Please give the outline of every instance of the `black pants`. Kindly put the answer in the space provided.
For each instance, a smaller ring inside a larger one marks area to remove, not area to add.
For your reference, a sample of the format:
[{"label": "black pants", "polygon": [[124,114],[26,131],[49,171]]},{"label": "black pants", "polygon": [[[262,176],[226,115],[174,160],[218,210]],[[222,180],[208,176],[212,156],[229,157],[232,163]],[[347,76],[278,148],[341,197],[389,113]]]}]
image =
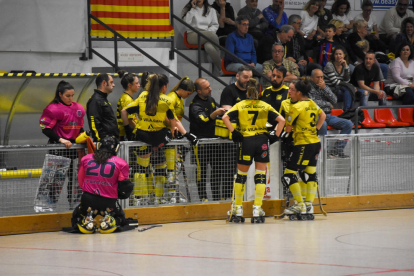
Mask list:
[{"label": "black pants", "polygon": [[81,223],[83,217],[87,215],[87,211],[89,207],[93,210],[98,210],[97,214],[93,216],[95,218],[98,214],[103,215],[107,208],[111,209],[110,215],[113,216],[116,221],[117,226],[121,226],[125,225],[126,221],[125,214],[121,206],[117,203],[117,199],[103,197],[86,192],[83,192],[81,199],[81,203],[77,206],[73,212],[71,222],[72,220],[72,227],[76,227],[76,223]]}]

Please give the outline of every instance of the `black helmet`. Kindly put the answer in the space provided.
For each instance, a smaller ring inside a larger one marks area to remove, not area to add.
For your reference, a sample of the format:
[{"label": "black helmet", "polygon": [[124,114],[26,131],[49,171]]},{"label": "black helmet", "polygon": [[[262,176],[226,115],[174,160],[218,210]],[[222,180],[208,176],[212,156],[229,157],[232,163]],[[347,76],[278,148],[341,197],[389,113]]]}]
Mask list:
[{"label": "black helmet", "polygon": [[118,139],[114,136],[106,136],[99,142],[97,144],[97,150],[99,150],[112,153],[115,156],[119,148],[119,143]]}]

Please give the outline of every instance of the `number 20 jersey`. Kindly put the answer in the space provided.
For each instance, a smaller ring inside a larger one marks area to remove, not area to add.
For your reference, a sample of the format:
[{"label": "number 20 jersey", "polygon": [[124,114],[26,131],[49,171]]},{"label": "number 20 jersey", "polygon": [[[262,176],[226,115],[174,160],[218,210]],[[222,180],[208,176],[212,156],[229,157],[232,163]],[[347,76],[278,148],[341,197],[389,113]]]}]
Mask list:
[{"label": "number 20 jersey", "polygon": [[78,174],[79,185],[81,186],[83,191],[93,194],[108,198],[118,198],[118,182],[127,179],[129,174],[129,167],[126,161],[116,156],[113,156],[108,159],[106,163],[102,164],[98,164],[93,158],[93,154],[88,154],[82,158]]},{"label": "number 20 jersey", "polygon": [[274,122],[280,114],[270,105],[265,102],[260,100],[255,100],[247,99],[238,103],[231,108],[226,114],[232,119],[239,119],[240,131],[244,137],[249,137],[265,133],[267,133],[266,122]]},{"label": "number 20 jersey", "polygon": [[320,141],[317,135],[317,131],[316,126],[319,115],[322,111],[315,102],[310,99],[309,100],[301,101],[291,104],[288,115],[287,114],[286,125],[293,125],[293,133],[294,145],[300,145],[311,144],[320,142]]}]

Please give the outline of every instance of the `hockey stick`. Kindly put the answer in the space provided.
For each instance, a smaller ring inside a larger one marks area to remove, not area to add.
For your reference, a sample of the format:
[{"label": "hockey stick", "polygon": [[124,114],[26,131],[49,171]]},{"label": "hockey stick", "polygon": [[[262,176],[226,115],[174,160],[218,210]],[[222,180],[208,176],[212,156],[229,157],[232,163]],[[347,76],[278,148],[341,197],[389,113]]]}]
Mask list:
[{"label": "hockey stick", "polygon": [[324,216],[327,216],[327,214],[324,210],[322,206],[320,194],[319,190],[319,186],[318,184],[317,191],[318,195],[319,205],[321,211]]},{"label": "hockey stick", "polygon": [[156,227],[162,227],[162,225],[154,225],[150,226],[138,229],[138,232],[143,232]]}]

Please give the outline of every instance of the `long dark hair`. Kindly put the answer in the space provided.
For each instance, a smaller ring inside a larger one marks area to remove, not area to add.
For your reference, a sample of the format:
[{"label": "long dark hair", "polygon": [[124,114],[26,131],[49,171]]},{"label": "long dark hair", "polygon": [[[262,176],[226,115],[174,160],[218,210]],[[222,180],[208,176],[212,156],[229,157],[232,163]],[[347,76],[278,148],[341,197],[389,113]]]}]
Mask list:
[{"label": "long dark hair", "polygon": [[248,82],[247,83],[247,92],[246,94],[247,98],[257,100],[259,95],[259,93],[257,89],[257,80],[254,78],[250,78]]},{"label": "long dark hair", "polygon": [[128,89],[128,84],[134,84],[132,83],[136,80],[134,79],[139,77],[138,76],[134,74],[131,74],[123,70],[119,70],[121,71],[118,71],[118,74],[121,79],[121,83],[122,87],[126,90]]},{"label": "long dark hair", "polygon": [[113,156],[113,153],[105,151],[99,150],[100,149],[96,150],[93,156],[94,160],[99,164],[103,164],[106,163],[109,158]]},{"label": "long dark hair", "polygon": [[54,99],[50,102],[50,104],[55,103],[57,103],[56,104],[60,102],[60,97],[59,93],[63,94],[62,95],[68,90],[74,90],[74,87],[69,83],[63,80],[59,82],[57,86]]},{"label": "long dark hair", "polygon": [[334,2],[331,9],[332,13],[333,14],[337,15],[338,14],[338,10],[341,5],[347,5],[347,7],[345,12],[346,16],[349,12],[350,10],[350,4],[348,0],[338,0]]},{"label": "long dark hair", "polygon": [[160,98],[160,88],[169,83],[168,77],[163,74],[153,74],[148,77],[148,82],[146,85],[145,90],[149,92],[148,93],[146,101],[146,106],[145,113],[148,115],[155,115],[157,110],[159,98]]},{"label": "long dark hair", "polygon": [[348,54],[345,48],[341,45],[337,45],[333,51],[331,55],[331,56],[330,60],[333,64],[335,60],[335,54],[337,50],[341,50],[344,54],[344,60],[348,63],[349,63],[348,58]]},{"label": "long dark hair", "polygon": [[183,89],[185,91],[189,91],[194,92],[195,90],[193,81],[186,76],[185,76],[172,88],[170,92],[175,92],[179,89]]},{"label": "long dark hair", "polygon": [[413,47],[412,47],[411,43],[408,42],[408,41],[404,41],[398,45],[395,55],[395,58],[397,58],[401,56],[401,51],[404,47],[408,46],[410,50],[410,56],[407,58],[410,60],[412,59],[414,55],[413,51]]},{"label": "long dark hair", "polygon": [[[202,14],[205,18],[207,14],[208,14],[210,6],[208,2],[208,0],[204,0],[203,5],[204,11],[203,9],[203,14]],[[184,9],[187,9],[185,13],[182,16],[182,18],[184,18],[188,12],[192,7],[191,2],[194,0],[190,0],[184,7]]]},{"label": "long dark hair", "polygon": [[302,93],[302,96],[309,97],[309,93],[311,89],[311,85],[310,83],[311,81],[309,77],[304,77],[304,78],[297,82],[295,85],[296,90]]}]

